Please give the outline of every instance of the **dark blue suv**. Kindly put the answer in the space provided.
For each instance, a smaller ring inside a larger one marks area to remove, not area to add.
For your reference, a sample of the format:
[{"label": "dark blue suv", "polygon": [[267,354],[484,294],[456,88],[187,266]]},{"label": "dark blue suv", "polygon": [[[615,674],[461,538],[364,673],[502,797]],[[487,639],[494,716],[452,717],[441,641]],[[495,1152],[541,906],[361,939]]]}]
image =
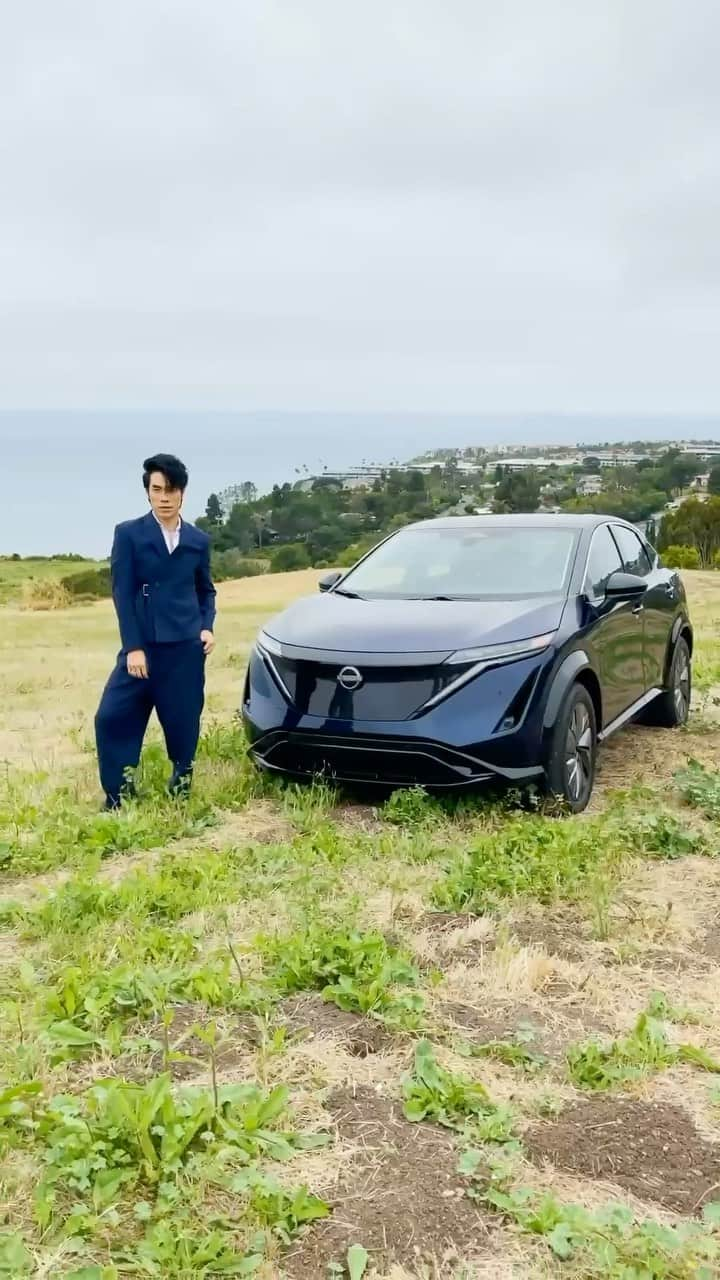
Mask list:
[{"label": "dark blue suv", "polygon": [[252,650],[243,699],[243,714],[254,760],[264,768],[297,777],[327,776],[341,781],[396,786],[458,787],[496,780],[543,783],[578,813],[587,805],[593,786],[598,744],[635,716],[668,727],[685,723],[690,707],[693,638],[683,584],[632,525],[605,516],[527,516],[441,518],[408,526],[388,537],[347,572],[329,574],[320,582],[320,596],[300,600],[266,624]]}]

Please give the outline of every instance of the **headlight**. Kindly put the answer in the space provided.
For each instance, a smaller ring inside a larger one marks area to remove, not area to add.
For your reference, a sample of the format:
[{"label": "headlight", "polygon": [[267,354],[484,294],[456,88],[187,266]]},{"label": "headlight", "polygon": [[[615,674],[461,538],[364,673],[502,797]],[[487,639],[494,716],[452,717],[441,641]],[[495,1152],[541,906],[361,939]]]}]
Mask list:
[{"label": "headlight", "polygon": [[257,636],[257,644],[268,653],[277,657],[282,657],[282,648],[281,644],[262,629]]},{"label": "headlight", "polygon": [[470,664],[509,661],[532,655],[545,649],[551,642],[555,632],[549,632],[520,641],[511,643],[470,648],[457,651],[446,660],[446,665],[453,664]]}]

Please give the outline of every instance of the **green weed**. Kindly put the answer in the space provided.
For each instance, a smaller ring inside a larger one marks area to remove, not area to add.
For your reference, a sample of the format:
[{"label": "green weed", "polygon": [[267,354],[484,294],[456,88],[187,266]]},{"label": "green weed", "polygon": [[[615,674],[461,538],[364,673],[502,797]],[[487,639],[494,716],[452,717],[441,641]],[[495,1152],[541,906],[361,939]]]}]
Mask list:
[{"label": "green weed", "polygon": [[33,1259],[25,1244],[21,1235],[16,1232],[0,1232],[0,1276],[11,1277],[21,1277],[29,1275],[33,1269],[34,1265]]},{"label": "green weed", "polygon": [[478,1141],[503,1143],[513,1140],[513,1116],[509,1108],[494,1104],[482,1083],[465,1080],[446,1071],[437,1062],[432,1045],[426,1040],[421,1040],[416,1046],[413,1072],[405,1081],[403,1092],[405,1117],[412,1122],[428,1120],[473,1136]]},{"label": "green weed", "polygon": [[689,1044],[674,1045],[669,1041],[663,1022],[651,1013],[646,1011],[640,1014],[632,1032],[604,1046],[593,1039],[584,1045],[571,1047],[567,1055],[570,1077],[578,1087],[594,1090],[607,1090],[619,1087],[666,1069],[678,1063],[689,1063],[711,1072],[720,1072],[720,1062],[715,1061],[706,1051]]},{"label": "green weed", "polygon": [[500,1212],[525,1232],[542,1237],[558,1260],[571,1263],[586,1280],[714,1280],[718,1273],[717,1265],[720,1260],[720,1240],[715,1229],[719,1222],[718,1205],[706,1205],[703,1224],[687,1221],[671,1226],[650,1220],[638,1220],[632,1209],[615,1202],[596,1212],[560,1201],[554,1196],[526,1188],[508,1189],[500,1179],[471,1193],[484,1204]]},{"label": "green weed", "polygon": [[542,1069],[546,1064],[546,1059],[543,1055],[532,1052],[528,1045],[518,1040],[492,1040],[482,1044],[473,1044],[462,1041],[453,1046],[458,1054],[471,1058],[489,1058],[500,1062],[506,1065],[520,1068],[527,1072],[534,1072]]},{"label": "green weed", "polygon": [[284,1086],[265,1092],[253,1084],[223,1086],[215,1091],[189,1087],[173,1091],[169,1075],[161,1075],[142,1085],[116,1080],[99,1081],[80,1096],[57,1096],[45,1102],[41,1087],[34,1081],[0,1095],[0,1133],[8,1143],[32,1141],[39,1150],[45,1169],[35,1200],[39,1225],[46,1229],[55,1215],[61,1196],[72,1203],[72,1214],[100,1214],[127,1189],[150,1188],[160,1202],[172,1196],[172,1185],[195,1155],[213,1155],[221,1151],[243,1165],[260,1157],[286,1161],[296,1150],[320,1143],[323,1138],[308,1139],[277,1127],[287,1107],[288,1094]]},{"label": "green weed", "polygon": [[698,809],[706,816],[715,820],[720,819],[720,772],[708,769],[697,760],[690,760],[687,767],[676,775],[676,783],[685,802]]},{"label": "green weed", "polygon": [[239,892],[241,885],[240,872],[232,857],[207,850],[199,857],[174,853],[164,854],[154,871],[132,870],[115,885],[82,876],[67,881],[39,907],[15,911],[15,922],[21,925],[26,938],[40,938],[52,933],[86,934],[99,923],[119,919],[161,924],[178,921],[184,916],[205,907],[222,905]]},{"label": "green weed", "polygon": [[246,1276],[255,1273],[263,1261],[263,1253],[239,1253],[235,1246],[232,1232],[222,1226],[206,1230],[186,1226],[174,1217],[151,1225],[137,1244],[131,1249],[115,1252],[124,1274],[132,1274],[168,1280],[201,1280],[215,1276]]},{"label": "green weed", "polygon": [[588,874],[602,860],[609,873],[619,869],[625,852],[625,843],[618,829],[599,820],[575,823],[546,818],[519,815],[511,818],[498,832],[482,834],[470,848],[454,858],[432,895],[433,904],[440,909],[482,913],[492,909],[502,898],[529,895],[545,902],[576,897],[585,891]]},{"label": "green weed", "polygon": [[289,1244],[304,1226],[328,1216],[330,1208],[325,1201],[313,1195],[304,1186],[290,1192],[269,1175],[254,1168],[249,1168],[236,1175],[230,1183],[230,1189],[246,1199],[247,1207],[262,1226],[267,1226],[282,1243]]},{"label": "green weed", "polygon": [[515,815],[493,832],[484,832],[469,848],[456,853],[448,864],[444,878],[433,889],[432,902],[438,909],[485,913],[506,897],[529,896],[545,903],[589,899],[599,937],[608,936],[609,912],[616,885],[630,858],[637,855],[674,859],[690,852],[707,851],[702,838],[684,830],[675,820],[665,815],[589,819],[581,823],[534,815]]},{"label": "green weed", "polygon": [[394,791],[382,807],[380,812],[385,821],[405,828],[423,828],[443,822],[445,817],[441,805],[420,786]]},{"label": "green weed", "polygon": [[703,834],[687,828],[673,815],[662,813],[653,813],[645,812],[641,809],[633,815],[632,823],[628,827],[629,834],[639,853],[673,861],[686,856],[711,853],[707,840]]},{"label": "green weed", "polygon": [[362,933],[348,929],[334,930],[312,925],[303,932],[283,938],[258,938],[257,944],[264,958],[269,978],[281,994],[318,990],[324,998],[351,1012],[397,1018],[419,1013],[423,1001],[418,993],[405,990],[418,983],[419,973],[410,962],[378,932]]}]

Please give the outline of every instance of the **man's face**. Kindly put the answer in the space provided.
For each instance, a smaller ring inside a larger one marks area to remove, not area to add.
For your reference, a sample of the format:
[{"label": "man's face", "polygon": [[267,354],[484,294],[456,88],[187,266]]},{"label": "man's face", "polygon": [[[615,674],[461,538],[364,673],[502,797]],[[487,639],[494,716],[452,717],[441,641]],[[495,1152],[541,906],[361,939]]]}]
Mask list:
[{"label": "man's face", "polygon": [[182,505],[183,497],[183,490],[171,488],[166,478],[162,472],[152,472],[149,479],[148,496],[152,509],[158,518],[165,522],[176,523]]}]

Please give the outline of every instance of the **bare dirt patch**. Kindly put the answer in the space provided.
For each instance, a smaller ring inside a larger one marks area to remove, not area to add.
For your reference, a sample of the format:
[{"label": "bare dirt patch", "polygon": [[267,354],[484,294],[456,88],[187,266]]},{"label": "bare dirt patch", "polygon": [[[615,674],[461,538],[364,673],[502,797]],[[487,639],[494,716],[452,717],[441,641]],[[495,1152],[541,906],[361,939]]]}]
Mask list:
[{"label": "bare dirt patch", "polygon": [[487,917],[464,912],[425,912],[415,921],[411,945],[419,958],[421,968],[430,968],[439,963],[446,963],[448,958],[458,961],[482,964],[486,956],[494,951],[497,945],[496,922]]},{"label": "bare dirt patch", "polygon": [[327,1105],[334,1118],[339,1138],[361,1147],[334,1197],[332,1218],[318,1225],[285,1257],[284,1272],[293,1280],[317,1280],[327,1274],[328,1263],[343,1261],[350,1245],[361,1242],[371,1255],[372,1264],[382,1271],[394,1262],[413,1270],[424,1262],[432,1268],[430,1274],[437,1275],[442,1264],[479,1255],[487,1249],[493,1223],[466,1197],[466,1186],[457,1174],[458,1151],[450,1135],[428,1124],[414,1125],[405,1121],[397,1105],[368,1087],[354,1091],[345,1088],[334,1091]]},{"label": "bare dirt patch", "polygon": [[580,1037],[607,1030],[607,1026],[590,1010],[580,1003],[570,1012],[564,1009],[560,1012],[547,1002],[543,1005],[523,1003],[501,1006],[490,1001],[483,1009],[460,1003],[450,1002],[440,1006],[439,1012],[449,1023],[452,1028],[471,1043],[479,1046],[495,1042],[508,1042],[524,1046],[530,1052],[555,1060],[564,1058],[568,1045]]},{"label": "bare dirt patch", "polygon": [[376,834],[385,829],[385,824],[378,815],[375,807],[370,804],[364,804],[355,802],[339,803],[329,813],[330,819],[349,833]]},{"label": "bare dirt patch", "polygon": [[[181,1054],[183,1058],[171,1059],[166,1065],[164,1049],[157,1049],[138,1063],[138,1075],[152,1075],[167,1070],[175,1081],[186,1081],[207,1073],[210,1068],[211,1055],[209,1046],[196,1034],[191,1033],[194,1027],[207,1027],[213,1020],[205,1005],[184,1004],[172,1006],[173,1019],[167,1033],[170,1052]],[[257,1032],[250,1018],[234,1017],[217,1022],[216,1068],[219,1073],[231,1071],[246,1061],[249,1052],[257,1043]],[[141,1034],[154,1041],[163,1043],[164,1033],[162,1023],[158,1022],[145,1027]]]},{"label": "bare dirt patch", "polygon": [[692,719],[688,731],[664,729],[634,724],[614,735],[603,745],[598,757],[598,774],[595,790],[588,812],[598,812],[605,806],[608,791],[625,790],[632,785],[643,784],[654,787],[671,782],[676,772],[685,767],[691,757],[714,769],[720,756],[720,732],[692,733]]},{"label": "bare dirt patch", "polygon": [[482,1011],[474,1007],[452,1002],[441,1006],[439,1012],[450,1020],[453,1027],[479,1045],[497,1041],[517,1040],[539,1049],[546,1038],[543,1034],[544,1019],[535,1006],[519,1004],[510,1009],[498,1010],[494,1012]]},{"label": "bare dirt patch", "polygon": [[541,947],[549,955],[572,961],[588,961],[588,946],[592,946],[591,927],[588,921],[570,907],[565,906],[556,912],[548,909],[510,922],[508,927],[513,936],[523,945],[534,944]]},{"label": "bare dirt patch", "polygon": [[416,926],[428,932],[444,935],[471,926],[479,917],[469,912],[436,911],[438,912],[425,912],[416,922]]},{"label": "bare dirt patch", "polygon": [[281,1017],[289,1030],[307,1037],[328,1036],[340,1041],[343,1047],[353,1056],[366,1057],[391,1046],[393,1042],[390,1034],[379,1022],[371,1018],[363,1018],[343,1010],[315,995],[310,995],[283,1001],[280,1006]]},{"label": "bare dirt patch", "polygon": [[559,1169],[594,1179],[613,1183],[639,1198],[685,1214],[697,1213],[705,1201],[720,1197],[720,1145],[706,1141],[698,1132],[689,1116],[682,1108],[665,1103],[650,1103],[627,1098],[599,1098],[579,1101],[568,1106],[555,1121],[535,1126],[523,1136],[529,1158],[536,1164],[552,1163]]},{"label": "bare dirt patch", "polygon": [[720,963],[720,921],[713,924],[698,941],[697,945],[704,957],[712,961]]}]

